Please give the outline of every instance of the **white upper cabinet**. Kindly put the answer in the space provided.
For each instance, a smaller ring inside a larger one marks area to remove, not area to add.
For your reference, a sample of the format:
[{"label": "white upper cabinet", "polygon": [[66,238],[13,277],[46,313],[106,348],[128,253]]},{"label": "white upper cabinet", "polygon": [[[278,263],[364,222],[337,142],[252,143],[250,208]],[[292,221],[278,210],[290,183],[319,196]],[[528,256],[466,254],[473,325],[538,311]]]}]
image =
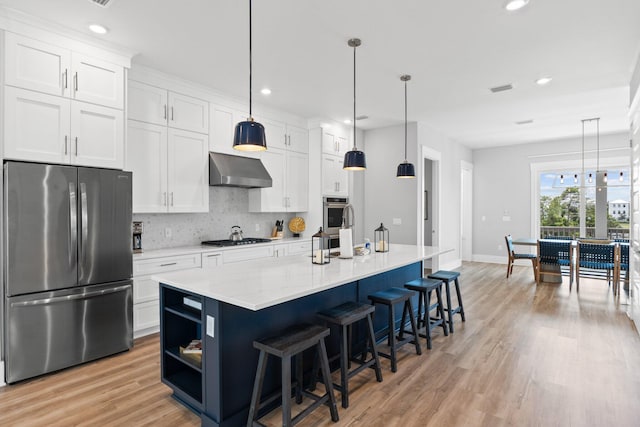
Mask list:
[{"label": "white upper cabinet", "polygon": [[329,154],[340,155],[344,155],[349,149],[349,141],[347,137],[342,133],[331,130],[327,130],[323,129],[322,134],[322,141],[323,153]]},{"label": "white upper cabinet", "polygon": [[69,87],[69,75],[71,60],[71,52],[67,49],[62,48],[5,31],[5,83],[12,86],[25,88],[44,93],[60,96],[64,96]]},{"label": "white upper cabinet", "polygon": [[129,81],[128,86],[128,118],[153,124],[163,125],[167,125],[168,90],[134,81]]},{"label": "white upper cabinet", "polygon": [[4,158],[54,163],[65,163],[79,165],[110,168],[122,168],[124,149],[123,140],[124,132],[122,111],[86,103],[70,101],[64,98],[7,86],[5,92]]},{"label": "white upper cabinet", "polygon": [[133,173],[132,191],[133,213],[167,212],[167,153],[168,135],[166,126],[150,124],[129,120],[128,125],[127,166]]},{"label": "white upper cabinet", "polygon": [[287,135],[287,141],[289,150],[301,153],[309,153],[309,134],[307,129],[305,129],[290,125],[287,125],[286,133]]},{"label": "white upper cabinet", "polygon": [[209,102],[200,99],[135,81],[129,81],[128,107],[129,119],[137,120],[155,124],[166,125],[173,128],[208,134],[209,130]]},{"label": "white upper cabinet", "polygon": [[88,165],[96,167],[113,168],[122,168],[124,163],[124,146],[122,142],[124,131],[124,121],[122,111],[82,102],[73,102],[71,106],[71,125],[72,137],[71,164]]},{"label": "white upper cabinet", "polygon": [[209,188],[208,171],[208,136],[198,133],[168,128],[168,161],[167,165],[168,175],[168,192],[169,196],[168,207],[168,212],[208,212],[209,208],[208,201]]},{"label": "white upper cabinet", "polygon": [[169,128],[163,126],[128,120],[129,139],[127,161],[128,168],[133,172],[133,213],[190,212],[208,212],[208,136],[198,133]]},{"label": "white upper cabinet", "polygon": [[273,184],[271,188],[249,189],[249,212],[303,212],[308,210],[309,168],[309,154],[274,148],[270,148],[260,154],[260,158],[272,178]]},{"label": "white upper cabinet", "polygon": [[72,57],[71,70],[73,75],[68,84],[73,83],[71,89],[69,96],[77,100],[96,104],[118,109],[122,109],[124,105],[124,72],[123,67],[73,52]]},{"label": "white upper cabinet", "polygon": [[285,123],[273,120],[267,119],[255,119],[259,122],[264,126],[265,130],[265,137],[267,144],[268,149],[274,148],[283,149],[287,149],[287,140],[286,127]]},{"label": "white upper cabinet", "polygon": [[349,176],[348,172],[343,169],[344,158],[340,156],[323,154],[322,157],[322,192],[323,196],[348,196],[348,190]]},{"label": "white upper cabinet", "polygon": [[12,33],[7,32],[5,38],[5,83],[8,85],[92,103],[119,109],[123,109],[124,91],[124,70],[121,66],[84,55],[70,50]]},{"label": "white upper cabinet", "polygon": [[69,100],[59,97],[6,86],[4,97],[4,157],[8,159],[21,159],[49,163],[65,163],[70,161],[70,104]]}]

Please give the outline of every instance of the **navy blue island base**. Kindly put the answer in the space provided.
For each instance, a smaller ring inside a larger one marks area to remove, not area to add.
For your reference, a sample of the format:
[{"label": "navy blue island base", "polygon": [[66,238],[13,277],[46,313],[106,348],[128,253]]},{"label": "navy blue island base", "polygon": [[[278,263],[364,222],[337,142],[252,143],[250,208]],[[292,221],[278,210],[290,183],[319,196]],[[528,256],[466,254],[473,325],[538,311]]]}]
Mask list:
[{"label": "navy blue island base", "polygon": [[[406,282],[422,277],[423,266],[421,261],[368,277],[308,296],[255,311],[194,294],[161,283],[161,311],[162,381],[174,389],[174,397],[202,416],[202,426],[221,427],[242,426],[246,424],[259,352],[253,348],[253,340],[274,336],[289,326],[303,322],[318,322],[314,315],[319,311],[350,301],[369,302],[367,297],[370,293],[395,286],[402,287]],[[188,333],[202,338],[202,364],[184,372],[180,367],[175,348],[180,339],[188,341]],[[181,303],[181,298],[189,294],[203,303],[201,312],[193,310],[191,326],[174,313],[173,306]],[[264,397],[280,389],[280,373],[278,367],[269,365],[264,384]],[[374,328],[378,337],[382,337],[387,328],[387,313],[384,308],[378,308],[374,318]],[[339,352],[338,334],[333,333],[327,339],[327,348],[330,358]],[[354,337],[363,347],[365,339],[364,330],[354,330]],[[305,370],[310,373],[313,357],[305,357]],[[395,321],[399,324],[401,312]]]}]

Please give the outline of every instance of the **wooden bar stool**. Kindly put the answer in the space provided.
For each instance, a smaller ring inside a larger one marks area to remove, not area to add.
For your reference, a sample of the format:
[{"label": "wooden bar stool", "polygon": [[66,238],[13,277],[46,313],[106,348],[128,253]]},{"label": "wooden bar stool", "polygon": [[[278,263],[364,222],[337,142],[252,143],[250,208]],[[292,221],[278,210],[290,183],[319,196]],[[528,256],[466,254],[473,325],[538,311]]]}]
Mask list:
[{"label": "wooden bar stool", "polygon": [[[349,405],[349,392],[348,383],[349,379],[356,375],[366,368],[373,367],[375,371],[377,381],[382,383],[382,377],[379,359],[376,350],[376,343],[373,325],[372,316],[375,310],[375,306],[356,302],[347,302],[338,306],[317,313],[318,318],[329,324],[335,325],[340,327],[340,353],[338,357],[340,358],[340,384],[334,384],[334,387],[341,392],[342,402],[342,407],[346,409]],[[366,319],[367,325],[367,340],[360,359],[352,358],[350,341],[352,325],[357,322]],[[350,371],[350,361],[359,363],[358,367]],[[367,354],[370,350],[372,357],[366,361]],[[314,368],[314,374],[318,371]]]},{"label": "wooden bar stool", "polygon": [[[390,359],[392,372],[397,372],[397,349],[403,345],[410,342],[414,342],[417,355],[422,355],[419,341],[419,337],[411,301],[411,297],[415,295],[414,292],[401,288],[393,288],[376,292],[368,296],[373,305],[380,304],[387,306],[389,311],[388,322],[388,343],[390,347],[390,354],[388,354],[378,351],[379,356]],[[397,340],[395,334],[395,313],[394,306],[403,302],[403,307],[402,318],[399,330],[399,335]],[[407,315],[409,316],[411,327],[411,332],[404,329]],[[411,335],[404,339],[404,333]]]},{"label": "wooden bar stool", "polygon": [[[465,316],[459,283],[460,272],[440,270],[435,273],[428,275],[428,278],[441,280],[445,286],[447,307],[445,308],[448,314],[449,330],[450,333],[454,333],[453,319],[453,315],[459,313],[464,323],[465,319]],[[458,307],[452,309],[450,286],[450,281],[454,281],[458,302]]]},{"label": "wooden bar stool", "polygon": [[[247,426],[264,426],[257,420],[266,414],[258,415],[260,409],[281,397],[282,407],[283,426],[289,427],[294,425],[320,405],[325,404],[329,406],[332,421],[336,422],[339,420],[329,367],[324,339],[330,333],[330,329],[317,325],[302,324],[292,327],[276,337],[253,342],[254,347],[260,351],[256,375],[248,417]],[[303,351],[314,346],[317,348],[326,392],[323,396],[318,396],[303,389],[302,355]],[[281,375],[282,381],[281,392],[273,394],[261,403],[262,388],[269,354],[281,358]],[[296,402],[301,404],[303,395],[315,401],[292,419],[291,414],[291,356],[295,356],[296,385],[295,386]]]},{"label": "wooden bar stool", "polygon": [[[418,304],[417,326],[419,330],[423,325],[425,328],[425,334],[419,334],[427,339],[427,349],[432,349],[432,344],[431,331],[436,327],[441,326],[445,336],[448,336],[448,329],[446,319],[444,313],[441,289],[442,287],[442,281],[437,279],[421,278],[406,283],[404,288],[417,292],[419,296]],[[431,305],[431,299],[432,291],[436,292],[436,302]],[[437,316],[433,317],[430,314],[435,308]],[[425,308],[424,315],[422,311],[423,304]]]}]

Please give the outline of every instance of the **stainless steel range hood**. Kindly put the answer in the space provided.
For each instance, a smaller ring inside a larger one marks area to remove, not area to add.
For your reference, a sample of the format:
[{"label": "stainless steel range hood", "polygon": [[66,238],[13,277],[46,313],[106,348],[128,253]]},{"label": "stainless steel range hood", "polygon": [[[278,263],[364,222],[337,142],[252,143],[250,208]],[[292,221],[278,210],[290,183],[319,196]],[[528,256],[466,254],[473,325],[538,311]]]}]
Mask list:
[{"label": "stainless steel range hood", "polygon": [[272,179],[261,161],[257,159],[220,153],[210,152],[209,161],[209,186],[227,186],[249,188],[264,188],[272,186]]}]

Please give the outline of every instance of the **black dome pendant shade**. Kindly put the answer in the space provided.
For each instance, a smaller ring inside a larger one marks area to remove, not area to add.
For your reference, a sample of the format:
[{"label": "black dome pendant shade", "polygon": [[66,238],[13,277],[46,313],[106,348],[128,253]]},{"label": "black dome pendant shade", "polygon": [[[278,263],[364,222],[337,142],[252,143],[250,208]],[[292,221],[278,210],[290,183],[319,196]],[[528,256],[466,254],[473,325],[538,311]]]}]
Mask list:
[{"label": "black dome pendant shade", "polygon": [[398,166],[397,171],[397,178],[415,178],[415,168],[413,164],[408,162],[407,157],[407,82],[411,79],[411,75],[403,75],[399,78],[405,83],[404,93],[405,107],[405,134],[404,136],[405,142],[404,146],[405,150],[405,160]]},{"label": "black dome pendant shade", "polygon": [[354,98],[353,105],[354,109],[353,114],[353,139],[354,145],[351,151],[345,153],[343,169],[357,171],[366,169],[366,164],[365,153],[357,149],[356,140],[356,48],[361,45],[361,40],[357,38],[353,38],[348,41],[348,45],[354,48]]},{"label": "black dome pendant shade", "polygon": [[264,126],[253,119],[252,114],[252,12],[252,1],[249,0],[249,66],[249,118],[245,121],[240,122],[235,126],[233,148],[240,151],[265,151],[267,147]]}]

